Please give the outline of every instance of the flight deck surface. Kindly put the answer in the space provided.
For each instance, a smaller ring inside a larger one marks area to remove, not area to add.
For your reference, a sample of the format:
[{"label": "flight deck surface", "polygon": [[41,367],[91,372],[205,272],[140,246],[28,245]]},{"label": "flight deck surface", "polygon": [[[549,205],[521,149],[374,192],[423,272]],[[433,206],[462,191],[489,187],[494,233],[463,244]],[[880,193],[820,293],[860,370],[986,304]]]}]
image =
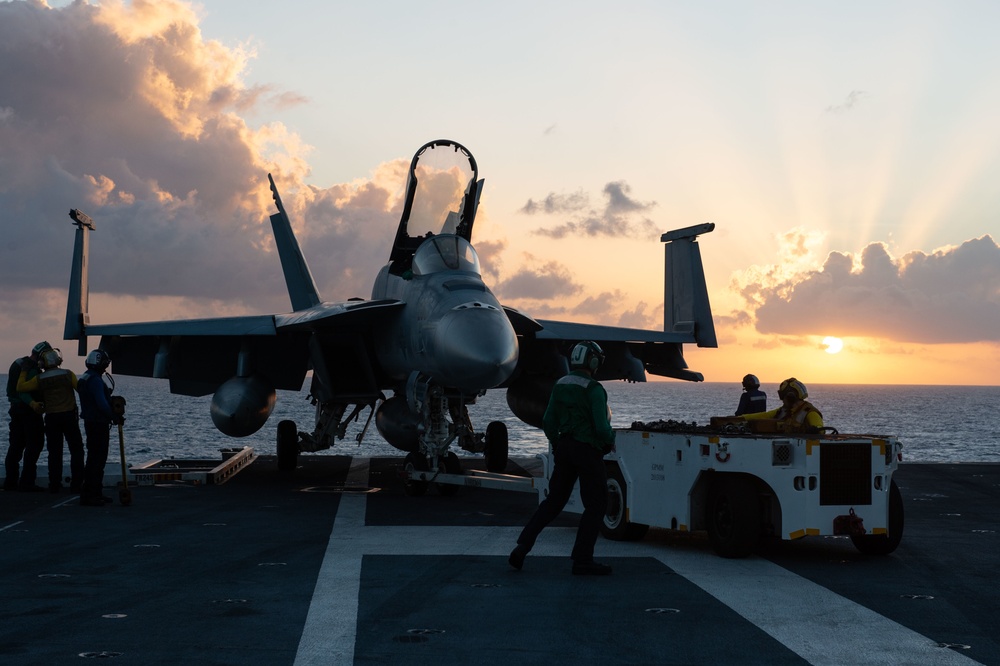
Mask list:
[{"label": "flight deck surface", "polygon": [[[597,664],[1000,664],[1000,607],[995,586],[1000,574],[1000,465],[903,464],[895,477],[904,498],[906,526],[901,546],[890,557],[861,556],[847,538],[809,538],[792,542],[773,541],[747,560],[716,557],[703,535],[652,530],[640,543],[597,541],[596,557],[615,568],[609,577],[571,576],[569,556],[577,517],[565,514],[543,533],[520,573],[507,566],[507,555],[536,504],[533,494],[463,487],[456,496],[406,497],[398,473],[400,459],[302,455],[296,472],[280,472],[273,456],[262,456],[221,486],[169,483],[133,488],[131,507],[115,504],[82,508],[70,494],[0,493],[0,619],[0,661],[12,664],[86,663],[78,659],[110,659],[117,664]],[[537,460],[518,459],[510,469],[538,475]],[[482,469],[482,460],[462,459],[463,465]]]}]

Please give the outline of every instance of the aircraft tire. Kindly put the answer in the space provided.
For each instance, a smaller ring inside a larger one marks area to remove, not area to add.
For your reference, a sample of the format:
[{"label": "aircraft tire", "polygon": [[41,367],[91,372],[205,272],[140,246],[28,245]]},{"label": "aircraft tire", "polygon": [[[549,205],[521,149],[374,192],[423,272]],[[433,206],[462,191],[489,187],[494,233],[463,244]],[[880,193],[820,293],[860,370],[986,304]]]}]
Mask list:
[{"label": "aircraft tire", "polygon": [[498,421],[489,422],[486,430],[484,455],[488,472],[495,473],[502,473],[506,471],[509,451],[508,440],[508,431],[505,423]]},{"label": "aircraft tire", "polygon": [[[462,468],[458,456],[452,451],[448,451],[442,459],[445,474],[462,474]],[[436,486],[439,493],[444,496],[454,496],[459,491],[460,486],[453,484],[437,483]]]},{"label": "aircraft tire", "polygon": [[609,540],[624,541],[634,541],[642,539],[648,531],[649,525],[628,522],[627,486],[622,473],[617,465],[609,463],[607,480],[608,498],[607,509],[600,527],[602,535]]},{"label": "aircraft tire", "polygon": [[888,534],[879,534],[851,535],[852,544],[863,554],[874,556],[884,556],[893,552],[900,543],[904,526],[904,512],[901,494],[894,480],[893,480],[890,487],[889,504],[889,526]]},{"label": "aircraft tire", "polygon": [[283,420],[278,423],[277,430],[277,438],[276,445],[278,469],[282,471],[291,471],[295,470],[297,466],[298,446],[298,438],[297,427],[294,421],[290,420]]},{"label": "aircraft tire", "polygon": [[[405,456],[403,466],[405,471],[428,471],[428,466],[426,458],[422,453],[412,452]],[[404,492],[407,496],[416,497],[425,495],[428,488],[428,482],[409,479],[404,479]]]},{"label": "aircraft tire", "polygon": [[742,558],[751,554],[756,547],[760,534],[760,524],[759,503],[756,490],[749,480],[740,476],[722,475],[724,477],[714,481],[709,491],[706,521],[709,540],[716,553],[724,558]]}]

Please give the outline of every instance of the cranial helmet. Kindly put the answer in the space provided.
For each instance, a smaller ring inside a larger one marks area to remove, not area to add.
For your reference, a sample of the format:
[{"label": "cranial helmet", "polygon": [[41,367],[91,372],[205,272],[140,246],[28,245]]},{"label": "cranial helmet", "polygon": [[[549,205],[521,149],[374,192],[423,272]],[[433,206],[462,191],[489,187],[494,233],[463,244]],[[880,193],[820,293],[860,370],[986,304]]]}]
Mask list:
[{"label": "cranial helmet", "polygon": [[746,374],[742,380],[742,385],[746,390],[755,389],[759,387],[760,383],[757,377],[751,374]]},{"label": "cranial helmet", "polygon": [[103,371],[110,365],[111,360],[109,355],[104,350],[96,349],[89,353],[85,360],[85,364],[88,369]]},{"label": "cranial helmet", "polygon": [[51,346],[47,341],[43,341],[36,344],[32,349],[32,354],[36,355],[40,355],[44,352],[53,348]]},{"label": "cranial helmet", "polygon": [[577,344],[573,349],[570,358],[570,364],[571,368],[576,369],[580,368],[595,372],[603,363],[605,359],[605,355],[602,349],[596,342],[590,341],[584,341]]},{"label": "cranial helmet", "polygon": [[778,391],[778,396],[783,400],[785,395],[789,394],[798,400],[804,400],[809,396],[805,385],[793,377],[785,380],[780,385]]},{"label": "cranial helmet", "polygon": [[63,359],[58,349],[50,348],[41,353],[39,360],[41,367],[45,369],[52,369],[60,366],[63,361]]}]

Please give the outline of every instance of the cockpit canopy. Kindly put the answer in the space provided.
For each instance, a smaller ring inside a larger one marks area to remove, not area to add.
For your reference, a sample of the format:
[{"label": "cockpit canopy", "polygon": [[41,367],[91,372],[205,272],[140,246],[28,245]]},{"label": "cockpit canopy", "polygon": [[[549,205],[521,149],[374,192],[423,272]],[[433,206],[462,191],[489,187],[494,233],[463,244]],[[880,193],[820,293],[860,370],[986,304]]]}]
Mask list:
[{"label": "cockpit canopy", "polygon": [[411,163],[406,188],[406,199],[390,258],[398,267],[407,264],[425,239],[433,235],[455,235],[469,242],[482,188],[483,181],[478,179],[478,169],[474,158],[466,148],[454,141],[442,139],[427,143],[418,150]]},{"label": "cockpit canopy", "polygon": [[433,236],[424,241],[413,255],[412,268],[414,275],[425,275],[446,270],[459,270],[468,271],[480,275],[480,263],[476,252],[468,240],[453,234],[443,234],[438,236]]}]

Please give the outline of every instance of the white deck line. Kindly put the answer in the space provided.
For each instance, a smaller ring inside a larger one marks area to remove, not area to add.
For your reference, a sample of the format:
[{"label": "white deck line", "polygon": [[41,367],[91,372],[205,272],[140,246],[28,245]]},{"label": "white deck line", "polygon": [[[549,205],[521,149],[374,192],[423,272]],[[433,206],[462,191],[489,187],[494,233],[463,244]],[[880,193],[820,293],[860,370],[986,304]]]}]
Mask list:
[{"label": "white deck line", "polygon": [[[873,611],[762,558],[724,559],[709,552],[680,550],[657,544],[615,542],[599,539],[595,555],[599,557],[653,557],[730,608],[808,662],[817,666],[907,666],[917,664],[968,666],[979,663]],[[342,496],[295,659],[295,666],[353,664],[362,558],[366,554],[407,555],[487,555],[507,557],[521,527],[364,526],[367,494]],[[569,556],[576,528],[549,528],[544,531],[530,556]],[[347,485],[367,485],[368,459],[353,459]]]}]

